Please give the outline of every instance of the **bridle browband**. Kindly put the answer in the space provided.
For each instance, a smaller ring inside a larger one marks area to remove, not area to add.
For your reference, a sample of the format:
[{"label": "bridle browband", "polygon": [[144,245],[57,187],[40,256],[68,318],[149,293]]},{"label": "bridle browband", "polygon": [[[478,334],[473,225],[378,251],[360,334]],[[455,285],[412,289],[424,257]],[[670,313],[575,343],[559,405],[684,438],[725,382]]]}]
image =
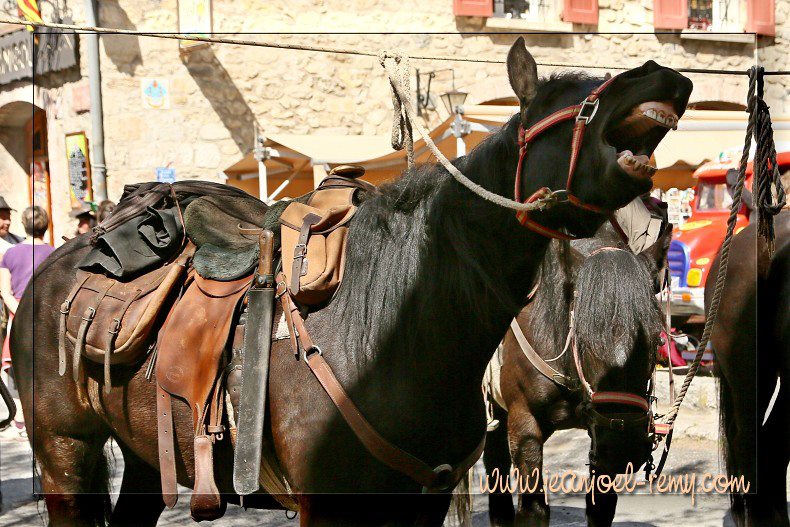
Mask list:
[{"label": "bridle browband", "polygon": [[[524,161],[526,157],[528,145],[547,130],[568,120],[575,119],[572,138],[569,170],[565,189],[553,192],[546,187],[540,188],[523,202],[530,203],[549,194],[555,196],[558,202],[567,202],[579,208],[599,214],[610,216],[611,211],[583,202],[571,192],[571,186],[581,148],[586,127],[596,115],[599,105],[600,95],[618,76],[613,76],[596,88],[579,104],[566,107],[547,116],[525,130],[522,122],[519,126],[519,158],[516,171],[515,184],[515,200],[522,202],[520,186]],[[520,223],[534,232],[547,237],[568,240],[578,239],[576,237],[542,225],[533,220],[527,211],[520,211],[515,215]]]}]

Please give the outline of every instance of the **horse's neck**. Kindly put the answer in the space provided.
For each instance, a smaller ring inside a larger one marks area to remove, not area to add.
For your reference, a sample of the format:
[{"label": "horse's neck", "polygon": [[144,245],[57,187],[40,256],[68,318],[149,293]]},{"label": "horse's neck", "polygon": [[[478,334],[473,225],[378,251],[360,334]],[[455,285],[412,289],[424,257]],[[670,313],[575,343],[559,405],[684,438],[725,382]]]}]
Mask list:
[{"label": "horse's neck", "polygon": [[[351,252],[344,281],[349,284],[344,309],[364,309],[364,315],[345,313],[346,319],[367,325],[364,330],[375,335],[366,345],[356,347],[371,366],[363,375],[375,388],[368,391],[370,398],[377,389],[393,398],[393,404],[441,422],[458,423],[458,419],[441,419],[462,410],[468,416],[480,413],[480,385],[485,367],[531,287],[539,265],[549,241],[522,228],[514,219],[514,213],[498,208],[463,190],[451,178],[438,176],[440,186],[405,219],[391,216],[386,235],[352,230],[349,246]],[[463,170],[472,177],[484,168],[473,161],[464,163]],[[369,210],[360,209],[361,221],[370,226]],[[485,170],[512,170],[511,166],[492,167],[490,160]],[[365,299],[363,306],[352,300],[350,294]]]}]

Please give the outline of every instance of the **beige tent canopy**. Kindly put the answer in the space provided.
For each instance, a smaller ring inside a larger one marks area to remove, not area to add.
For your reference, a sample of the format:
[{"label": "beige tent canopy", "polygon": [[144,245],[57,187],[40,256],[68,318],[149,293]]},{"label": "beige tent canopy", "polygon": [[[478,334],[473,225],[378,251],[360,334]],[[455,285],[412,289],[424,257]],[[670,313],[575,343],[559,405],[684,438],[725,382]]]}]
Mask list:
[{"label": "beige tent canopy", "polygon": [[[392,150],[390,135],[359,136],[272,134],[267,136],[265,146],[269,148],[270,157],[264,163],[267,177],[266,196],[270,199],[299,196],[311,190],[326,174],[327,169],[340,164],[357,164],[366,168],[366,180],[377,184],[396,177],[406,169],[406,152]],[[472,131],[462,139],[464,145],[459,145],[451,130],[452,118],[443,122],[430,132],[430,136],[442,153],[450,159],[456,158],[460,149],[468,151],[499,127],[517,111],[513,106],[466,105],[464,118],[471,123]],[[251,153],[224,171],[228,179],[227,183],[241,188],[254,195],[262,194],[258,179],[260,166]],[[418,164],[434,161],[432,155],[423,141],[415,130],[415,159]]]},{"label": "beige tent canopy", "polygon": [[[244,189],[252,194],[271,199],[299,196],[311,190],[325,176],[328,169],[339,164],[357,164],[367,168],[365,179],[377,184],[398,176],[406,169],[406,151],[393,151],[389,135],[360,136],[271,134],[266,141],[270,156],[265,162],[266,184],[261,190],[258,179],[260,168],[258,162],[249,154],[224,171],[230,184]],[[659,171],[654,179],[656,186],[662,188],[678,187],[685,188],[693,185],[692,172],[699,165],[714,158],[723,150],[743,143],[747,119],[746,112],[702,110],[688,110],[681,120],[676,131],[670,131],[655,152],[654,157]],[[515,106],[491,105],[465,105],[463,118],[471,123],[472,131],[461,139],[456,139],[451,129],[452,118],[440,123],[429,135],[449,160],[471,149],[510,118],[517,111]],[[776,141],[790,141],[790,115],[780,115],[773,118]],[[415,156],[417,163],[434,162],[433,156],[415,130]]]}]

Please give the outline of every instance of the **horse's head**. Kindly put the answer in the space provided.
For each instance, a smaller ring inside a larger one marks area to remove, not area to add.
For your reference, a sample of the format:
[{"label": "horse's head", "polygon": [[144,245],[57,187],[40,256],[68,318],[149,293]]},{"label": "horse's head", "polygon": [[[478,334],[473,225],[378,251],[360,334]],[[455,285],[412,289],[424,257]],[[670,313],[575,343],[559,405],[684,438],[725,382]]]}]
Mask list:
[{"label": "horse's head", "polygon": [[[525,46],[523,38],[519,38],[509,52],[507,62],[510,83],[520,102],[520,123],[527,136],[527,155],[518,190],[523,200],[543,186],[555,191],[566,189],[576,205],[565,203],[539,215],[540,223],[562,225],[573,234],[590,237],[604,219],[600,213],[615,210],[651,188],[654,169],[647,164],[655,148],[684,112],[692,89],[692,82],[674,70],[659,65],[652,61],[611,78],[594,78],[578,74],[565,74],[538,81],[536,62]],[[559,119],[546,119],[556,113],[577,106],[577,115],[562,114]],[[577,156],[575,169],[571,171],[573,151]],[[573,134],[576,127],[584,128],[581,135]],[[574,146],[574,137],[580,145]]]},{"label": "horse's head", "polygon": [[671,237],[670,227],[652,247],[638,255],[619,249],[595,251],[583,261],[577,272],[574,311],[576,348],[573,353],[593,394],[585,392],[584,401],[578,410],[585,419],[591,440],[590,463],[597,471],[612,474],[622,473],[630,462],[636,471],[650,456],[653,444],[649,386],[663,324],[662,314],[656,299],[656,278],[663,269]]}]

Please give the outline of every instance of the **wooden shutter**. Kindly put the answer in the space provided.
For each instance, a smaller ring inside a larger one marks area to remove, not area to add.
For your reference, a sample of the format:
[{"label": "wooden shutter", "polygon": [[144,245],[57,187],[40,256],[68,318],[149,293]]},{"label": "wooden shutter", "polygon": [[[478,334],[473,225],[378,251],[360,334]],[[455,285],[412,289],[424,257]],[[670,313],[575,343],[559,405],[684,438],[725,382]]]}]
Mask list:
[{"label": "wooden shutter", "polygon": [[562,15],[562,19],[567,22],[598,25],[598,0],[564,0],[564,6]]},{"label": "wooden shutter", "polygon": [[453,0],[453,12],[455,16],[474,16],[491,17],[493,13],[493,0]]},{"label": "wooden shutter", "polygon": [[763,35],[775,36],[775,0],[747,0],[747,18],[746,31],[753,32]]},{"label": "wooden shutter", "polygon": [[686,29],[688,26],[688,4],[687,0],[654,0],[654,29]]}]

